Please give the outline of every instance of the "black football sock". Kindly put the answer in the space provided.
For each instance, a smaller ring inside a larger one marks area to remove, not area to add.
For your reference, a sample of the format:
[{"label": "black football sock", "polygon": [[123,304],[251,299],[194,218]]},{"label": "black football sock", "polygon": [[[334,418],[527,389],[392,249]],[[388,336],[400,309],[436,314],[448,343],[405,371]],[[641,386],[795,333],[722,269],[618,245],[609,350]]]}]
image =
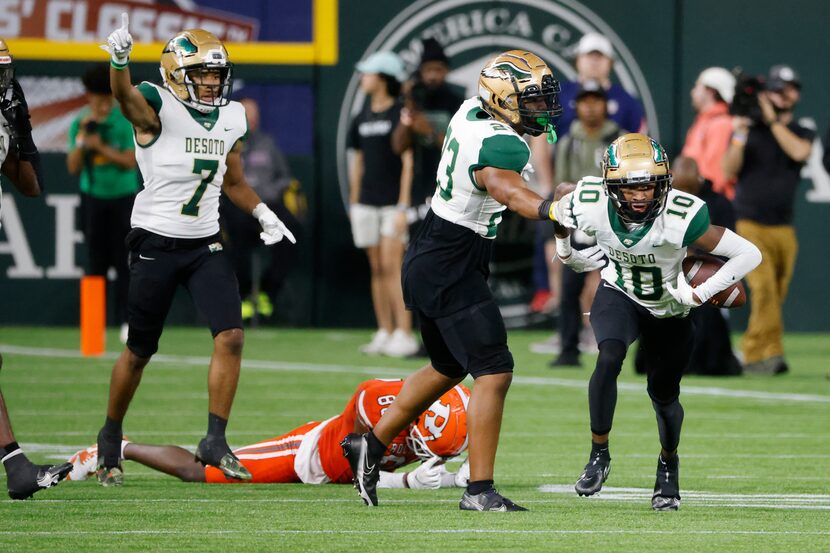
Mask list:
[{"label": "black football sock", "polygon": [[673,402],[666,404],[662,404],[652,400],[652,404],[656,413],[659,437],[662,448],[667,452],[672,453],[678,448],[684,413],[683,407],[676,398]]},{"label": "black football sock", "polygon": [[123,432],[122,427],[122,421],[117,421],[107,416],[105,420],[105,423],[102,429],[102,433],[108,438],[114,440],[117,438],[117,440],[120,444]]},{"label": "black football sock", "polygon": [[592,441],[591,454],[592,457],[599,455],[605,458],[610,460],[609,441],[601,444]]},{"label": "black football sock", "polygon": [[100,431],[98,437],[98,451],[99,463],[108,468],[120,466],[121,441],[123,437],[122,421],[115,420],[107,416],[104,425]]},{"label": "black football sock", "polygon": [[382,458],[387,448],[374,434],[371,430],[366,435],[367,442],[368,446],[368,450],[369,454],[372,459],[378,459]]},{"label": "black football sock", "polygon": [[0,448],[0,458],[2,461],[7,473],[8,474],[18,467],[29,464],[30,462],[20,448],[17,442],[12,442]]},{"label": "black football sock", "polygon": [[226,429],[228,422],[228,420],[212,413],[209,413],[208,422],[208,426],[207,437],[213,440],[225,440]]},{"label": "black football sock", "polygon": [[470,495],[476,495],[483,492],[493,489],[494,480],[480,480],[478,481],[469,481],[467,488],[467,493]]}]

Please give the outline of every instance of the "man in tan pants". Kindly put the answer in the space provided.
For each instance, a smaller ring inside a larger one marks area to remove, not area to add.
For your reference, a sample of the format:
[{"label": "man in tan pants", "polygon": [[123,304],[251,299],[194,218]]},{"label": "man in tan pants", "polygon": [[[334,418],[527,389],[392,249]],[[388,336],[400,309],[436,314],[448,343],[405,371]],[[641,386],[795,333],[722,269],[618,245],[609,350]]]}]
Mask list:
[{"label": "man in tan pants", "polygon": [[[797,242],[793,225],[793,209],[802,166],[810,155],[814,133],[796,123],[793,118],[793,110],[800,98],[800,81],[794,70],[787,66],[773,66],[767,81],[767,90],[759,94],[757,111],[749,110],[748,116],[734,116],[732,140],[721,162],[727,178],[738,177],[734,201],[738,234],[753,242],[762,251],[763,261],[747,278],[751,295],[751,314],[742,345],[746,373],[784,374],[789,368],[784,358],[782,339],[783,333],[782,308],[793,271],[797,252]],[[733,102],[740,103],[737,97]]]}]

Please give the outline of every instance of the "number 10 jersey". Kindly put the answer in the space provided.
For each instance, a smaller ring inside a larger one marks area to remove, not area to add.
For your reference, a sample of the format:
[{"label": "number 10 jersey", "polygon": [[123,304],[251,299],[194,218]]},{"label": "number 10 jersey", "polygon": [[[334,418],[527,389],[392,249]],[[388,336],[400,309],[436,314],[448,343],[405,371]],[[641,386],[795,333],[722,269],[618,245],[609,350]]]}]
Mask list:
[{"label": "number 10 jersey", "polygon": [[575,190],[562,198],[557,208],[557,219],[561,215],[566,205],[570,205],[577,228],[596,238],[598,244],[610,261],[600,274],[604,281],[647,309],[657,318],[684,316],[689,313],[689,307],[679,304],[667,290],[667,284],[675,285],[688,246],[702,236],[710,225],[707,204],[697,197],[673,189],[669,191],[664,210],[655,220],[641,225],[628,226],[620,220],[612,201],[606,194],[601,178],[585,177],[579,181]]},{"label": "number 10 jersey", "polygon": [[136,196],[130,226],[141,228],[163,236],[178,238],[203,238],[219,233],[219,196],[227,167],[226,160],[237,141],[246,138],[247,126],[244,107],[239,102],[232,102],[205,115],[184,105],[165,88],[144,81],[137,87],[161,120],[159,133],[149,144],[142,146],[136,140],[136,159],[144,181],[144,189]]}]

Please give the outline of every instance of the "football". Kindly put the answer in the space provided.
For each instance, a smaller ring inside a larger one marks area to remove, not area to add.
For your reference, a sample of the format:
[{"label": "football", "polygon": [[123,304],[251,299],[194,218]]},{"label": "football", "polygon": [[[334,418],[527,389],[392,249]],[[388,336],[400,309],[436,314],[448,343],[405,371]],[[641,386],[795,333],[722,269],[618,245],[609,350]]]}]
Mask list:
[{"label": "football", "polygon": [[[687,280],[692,287],[695,287],[706,281],[711,276],[725,263],[719,259],[711,256],[687,256],[682,263],[682,268]],[[739,307],[745,304],[746,300],[746,292],[742,282],[739,281],[710,298],[707,303],[718,307],[733,308]]]}]

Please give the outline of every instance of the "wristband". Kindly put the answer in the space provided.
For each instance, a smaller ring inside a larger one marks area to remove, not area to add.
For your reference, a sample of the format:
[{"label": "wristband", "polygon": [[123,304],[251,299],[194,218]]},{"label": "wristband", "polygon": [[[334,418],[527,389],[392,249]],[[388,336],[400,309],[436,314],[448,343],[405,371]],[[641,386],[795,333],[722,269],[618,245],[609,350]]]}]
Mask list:
[{"label": "wristband", "polygon": [[745,133],[736,133],[732,135],[731,143],[733,144],[741,146],[745,145],[747,143],[748,135]]},{"label": "wristband", "polygon": [[129,61],[129,58],[126,59],[128,60],[123,63],[119,63],[112,59],[110,63],[111,67],[117,70],[121,70],[125,69],[128,65]]},{"label": "wristband", "polygon": [[539,205],[538,210],[539,220],[549,220],[556,221],[554,210],[557,203],[556,201],[547,200],[543,200]]}]

